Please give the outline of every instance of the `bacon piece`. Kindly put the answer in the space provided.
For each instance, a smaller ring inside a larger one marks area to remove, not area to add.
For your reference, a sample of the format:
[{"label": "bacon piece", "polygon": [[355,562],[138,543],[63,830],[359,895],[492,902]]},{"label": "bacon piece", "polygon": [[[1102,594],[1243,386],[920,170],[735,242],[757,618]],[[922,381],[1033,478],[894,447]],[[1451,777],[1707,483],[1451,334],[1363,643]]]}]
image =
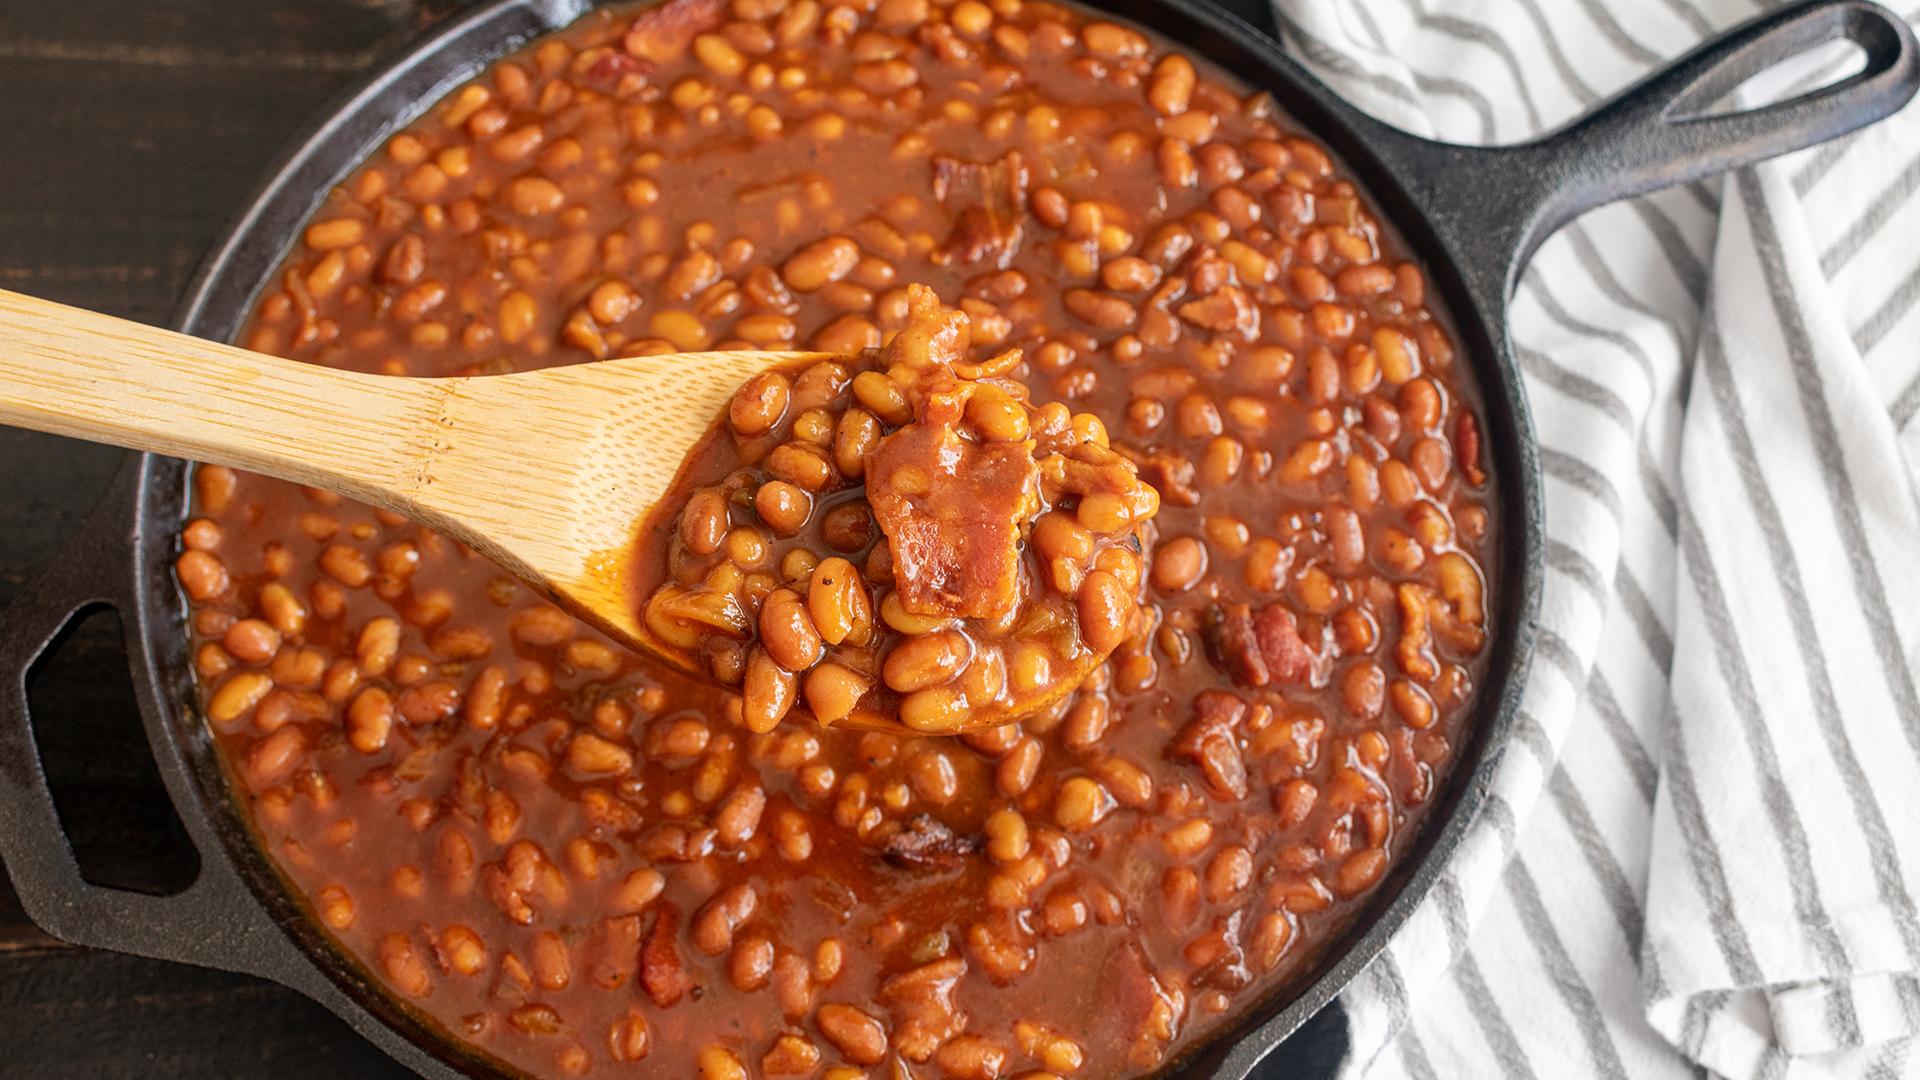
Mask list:
[{"label": "bacon piece", "polygon": [[1157,450],[1135,459],[1140,475],[1159,492],[1163,504],[1185,507],[1198,506],[1200,499],[1199,493],[1194,486],[1196,470],[1189,456],[1165,450]]},{"label": "bacon piece", "polygon": [[975,838],[958,835],[944,823],[928,814],[920,814],[909,820],[905,827],[889,836],[881,844],[882,857],[890,864],[900,869],[949,871],[959,867],[966,855],[976,850],[979,844]]},{"label": "bacon piece", "polygon": [[600,86],[611,87],[629,75],[647,76],[651,73],[652,65],[627,52],[609,50],[594,60],[586,73],[586,80]]},{"label": "bacon piece", "polygon": [[913,380],[905,392],[914,405],[917,421],[885,437],[866,463],[868,498],[875,520],[887,538],[894,565],[896,593],[908,612],[939,617],[998,619],[1018,606],[1022,592],[1020,561],[1022,527],[1036,514],[1040,500],[1040,469],[1025,443],[982,443],[964,439],[955,428],[965,406],[954,367],[968,355],[971,328],[964,313],[943,308],[930,288],[910,286],[908,322],[889,344],[884,358],[896,373],[905,370]]},{"label": "bacon piece", "polygon": [[893,1045],[908,1061],[925,1062],[945,1042],[964,1029],[969,1017],[953,1001],[953,991],[967,970],[966,960],[958,956],[947,956],[890,977],[880,987],[879,1000],[886,1005],[894,1022]]},{"label": "bacon piece", "polygon": [[1167,747],[1168,756],[1189,761],[1199,766],[1211,793],[1222,800],[1239,801],[1247,794],[1247,770],[1239,747],[1237,729],[1246,714],[1247,706],[1239,697],[1225,691],[1208,690],[1195,697],[1193,716]]},{"label": "bacon piece", "polygon": [[1314,656],[1299,633],[1294,615],[1280,604],[1273,604],[1260,609],[1253,617],[1254,634],[1273,681],[1281,683],[1297,683],[1305,681],[1311,673]]},{"label": "bacon piece", "polygon": [[1213,663],[1241,685],[1258,687],[1269,684],[1270,675],[1254,635],[1250,607],[1245,604],[1209,606],[1205,618],[1205,639],[1209,656]]},{"label": "bacon piece", "polygon": [[1149,1070],[1161,1063],[1169,1046],[1179,1034],[1186,1011],[1186,995],[1179,986],[1163,983],[1155,974],[1139,944],[1131,942],[1111,950],[1097,983],[1105,1007],[1097,1014],[1107,1027],[1106,1035],[1129,1047],[1128,1063],[1136,1069]]},{"label": "bacon piece", "polygon": [[1196,299],[1180,305],[1177,311],[1181,318],[1192,324],[1217,333],[1232,334],[1250,342],[1259,336],[1260,312],[1244,289],[1229,285],[1221,287]]},{"label": "bacon piece", "polygon": [[683,54],[695,36],[718,25],[727,10],[727,0],[669,0],[638,15],[624,36],[623,45],[626,52],[644,61],[661,64]]},{"label": "bacon piece", "polygon": [[937,200],[956,215],[955,224],[947,239],[931,255],[935,265],[971,265],[986,262],[1004,270],[1017,252],[1022,236],[1029,173],[1023,158],[1016,150],[988,165],[937,154],[932,160],[934,193]]},{"label": "bacon piece", "polygon": [[1215,664],[1242,686],[1262,687],[1277,683],[1294,684],[1306,682],[1312,674],[1315,655],[1301,636],[1293,613],[1277,602],[1253,612],[1246,604],[1215,605],[1207,610],[1205,635],[1209,655]]},{"label": "bacon piece", "polygon": [[694,982],[686,969],[677,938],[681,915],[677,905],[663,900],[657,906],[657,914],[641,948],[640,957],[640,983],[657,1006],[664,1008],[674,1005],[693,988]]},{"label": "bacon piece", "polygon": [[913,425],[886,437],[867,464],[869,502],[879,526],[888,538],[900,601],[909,612],[930,616],[996,619],[1020,603],[1020,525],[1031,518],[1038,501],[1038,468],[1025,444],[969,442],[950,429]]},{"label": "bacon piece", "polygon": [[1485,483],[1486,476],[1480,464],[1481,438],[1475,414],[1469,409],[1463,408],[1456,419],[1454,443],[1456,458],[1463,476],[1471,486],[1478,487]]},{"label": "bacon piece", "polygon": [[640,931],[641,917],[637,915],[604,918],[593,935],[591,949],[594,959],[589,970],[589,981],[603,989],[617,989],[635,974],[642,938]]}]

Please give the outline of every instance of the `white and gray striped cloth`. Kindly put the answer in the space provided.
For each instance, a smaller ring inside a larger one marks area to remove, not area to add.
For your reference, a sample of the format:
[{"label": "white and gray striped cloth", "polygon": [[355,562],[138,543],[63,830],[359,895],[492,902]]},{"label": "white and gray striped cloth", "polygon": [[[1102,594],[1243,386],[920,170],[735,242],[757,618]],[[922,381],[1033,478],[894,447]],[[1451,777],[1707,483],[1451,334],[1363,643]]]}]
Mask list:
[{"label": "white and gray striped cloth", "polygon": [[[1545,245],[1519,289],[1510,320],[1542,443],[1549,535],[1542,635],[1518,728],[1483,812],[1444,879],[1384,955],[1345,995],[1354,1040],[1344,1077],[1585,1077],[1920,1077],[1920,558],[1920,119],[1920,106],[1854,137],[1727,177],[1594,212]],[[1761,11],[1755,0],[1274,0],[1285,43],[1350,100],[1405,129],[1461,143],[1513,142],[1557,126],[1712,33]],[[1769,75],[1776,93],[1840,64],[1827,63]]]}]

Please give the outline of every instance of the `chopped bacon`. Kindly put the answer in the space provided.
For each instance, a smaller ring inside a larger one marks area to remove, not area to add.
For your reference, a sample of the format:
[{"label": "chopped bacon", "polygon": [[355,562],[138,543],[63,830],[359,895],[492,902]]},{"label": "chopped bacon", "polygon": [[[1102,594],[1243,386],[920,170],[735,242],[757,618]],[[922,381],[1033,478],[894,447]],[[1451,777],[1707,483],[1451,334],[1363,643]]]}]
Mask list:
[{"label": "chopped bacon", "polygon": [[727,10],[727,0],[669,0],[638,15],[625,35],[623,45],[626,52],[642,60],[660,63],[672,60],[684,53],[695,36],[718,25]]},{"label": "chopped bacon", "polygon": [[677,939],[680,916],[678,907],[671,902],[663,901],[657,905],[657,914],[641,948],[640,957],[640,982],[655,1004],[663,1008],[673,1006],[693,988],[694,983],[684,964]]},{"label": "chopped bacon", "polygon": [[636,914],[603,919],[594,935],[597,941],[592,953],[596,958],[589,970],[589,979],[594,985],[604,989],[616,989],[625,984],[635,973],[642,939],[640,930],[641,917]]},{"label": "chopped bacon", "polygon": [[880,987],[879,1000],[887,1006],[895,1025],[891,1044],[908,1060],[924,1063],[945,1042],[964,1029],[968,1019],[967,1014],[956,1006],[952,994],[967,970],[966,960],[958,956],[947,956],[888,978]]},{"label": "chopped bacon", "polygon": [[1247,770],[1239,747],[1237,730],[1247,711],[1247,706],[1239,697],[1225,691],[1208,690],[1195,697],[1193,716],[1168,746],[1168,755],[1199,765],[1211,793],[1222,800],[1241,800],[1247,794]]},{"label": "chopped bacon", "polygon": [[1100,1012],[1112,1026],[1111,1032],[1129,1046],[1129,1064],[1146,1071],[1162,1062],[1167,1049],[1179,1033],[1186,1010],[1186,997],[1179,985],[1169,985],[1158,979],[1140,945],[1130,942],[1110,951],[1097,985],[1108,1007]]},{"label": "chopped bacon", "polygon": [[1463,408],[1457,418],[1455,427],[1454,446],[1461,473],[1471,486],[1478,487],[1485,482],[1486,476],[1480,464],[1481,440],[1476,417],[1470,409]]},{"label": "chopped bacon", "polygon": [[1259,336],[1260,312],[1246,291],[1236,286],[1222,286],[1214,291],[1180,305],[1177,311],[1181,318],[1192,324],[1217,333],[1230,333],[1252,342]]},{"label": "chopped bacon", "polygon": [[1269,672],[1254,635],[1250,608],[1247,604],[1213,605],[1206,611],[1205,636],[1208,653],[1214,664],[1227,673],[1239,684],[1249,686],[1265,686],[1271,681]]},{"label": "chopped bacon", "polygon": [[909,390],[919,421],[883,438],[866,466],[869,503],[877,523],[888,539],[899,599],[909,612],[946,617],[996,618],[1021,602],[1020,530],[1039,504],[1038,467],[1025,444],[978,442],[962,438],[954,426],[964,402],[953,366],[967,355],[971,337],[965,315],[942,307],[930,290],[917,286],[909,289],[909,320],[887,348],[890,361],[915,377]]},{"label": "chopped bacon", "polygon": [[977,840],[957,834],[947,825],[927,814],[920,814],[909,820],[904,828],[887,837],[880,845],[882,856],[889,864],[901,869],[950,871],[959,867],[965,856],[978,848]]},{"label": "chopped bacon", "polygon": [[1021,239],[1029,173],[1024,160],[1016,150],[988,165],[937,154],[932,161],[935,199],[955,214],[955,225],[946,240],[931,254],[935,265],[971,265],[986,262],[1004,270],[1017,252]]},{"label": "chopped bacon", "polygon": [[1280,604],[1271,604],[1254,614],[1253,625],[1254,634],[1273,680],[1280,683],[1298,683],[1307,679],[1311,673],[1314,656],[1299,633],[1294,615]]},{"label": "chopped bacon", "polygon": [[1275,602],[1254,612],[1245,604],[1216,605],[1207,610],[1206,637],[1209,655],[1217,666],[1243,686],[1262,687],[1276,683],[1302,683],[1312,675],[1315,655],[1300,635],[1294,615],[1282,605]]},{"label": "chopped bacon", "polygon": [[1141,477],[1157,490],[1163,504],[1185,507],[1198,506],[1199,494],[1194,485],[1196,471],[1191,458],[1187,455],[1165,450],[1156,450],[1143,456],[1133,456]]},{"label": "chopped bacon", "polygon": [[586,72],[586,80],[601,86],[613,86],[629,75],[649,75],[653,66],[626,52],[608,50],[594,61]]},{"label": "chopped bacon", "polygon": [[962,439],[951,429],[914,425],[884,438],[867,464],[869,501],[876,520],[888,538],[901,604],[910,612],[932,616],[995,619],[1017,606],[1021,600],[1020,527],[1031,516],[1038,499],[1038,468],[1025,445],[1008,443],[981,444]]}]

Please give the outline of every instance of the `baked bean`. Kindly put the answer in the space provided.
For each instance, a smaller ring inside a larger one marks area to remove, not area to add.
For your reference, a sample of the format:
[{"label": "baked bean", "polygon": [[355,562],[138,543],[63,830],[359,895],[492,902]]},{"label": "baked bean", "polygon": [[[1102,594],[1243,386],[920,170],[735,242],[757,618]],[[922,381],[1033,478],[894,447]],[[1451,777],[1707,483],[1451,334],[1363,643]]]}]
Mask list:
[{"label": "baked bean", "polygon": [[800,292],[813,292],[842,279],[852,270],[859,260],[859,250],[853,241],[844,237],[832,237],[807,246],[794,254],[781,269],[782,280],[791,288]]},{"label": "baked bean", "polygon": [[603,775],[627,773],[634,766],[631,752],[615,743],[589,732],[583,732],[576,735],[569,744],[567,754],[569,766],[582,773]]},{"label": "baked bean", "polygon": [[1078,611],[1081,637],[1095,650],[1103,653],[1112,651],[1126,638],[1135,606],[1130,590],[1115,576],[1103,570],[1098,570],[1086,576],[1078,593]]},{"label": "baked bean", "polygon": [[894,690],[906,693],[941,685],[953,681],[972,657],[972,643],[960,632],[953,630],[936,630],[930,633],[906,638],[888,654],[883,671],[885,682]]},{"label": "baked bean", "polygon": [[280,648],[282,636],[270,623],[257,619],[241,619],[226,630],[223,643],[228,653],[241,661],[254,664],[263,664],[271,660]]},{"label": "baked bean", "polygon": [[[818,1048],[804,1037],[789,1032],[776,1037],[771,1048],[763,1058],[761,1064],[762,1071],[769,1076],[805,1076],[814,1074],[819,1067],[820,1057]],[[849,1069],[856,1076],[860,1074]]]},{"label": "baked bean", "polygon": [[749,937],[735,946],[729,956],[729,980],[736,989],[746,992],[757,990],[766,986],[770,980],[775,958],[775,951],[772,943],[763,937]]},{"label": "baked bean", "polygon": [[389,933],[381,939],[378,950],[382,968],[393,986],[408,996],[419,998],[427,995],[432,987],[431,976],[412,943],[403,933]]},{"label": "baked bean", "polygon": [[759,623],[760,639],[768,654],[783,667],[792,672],[802,671],[817,663],[823,654],[823,638],[809,613],[807,604],[791,589],[777,589],[763,603]]},{"label": "baked bean", "polygon": [[799,487],[782,481],[771,481],[761,485],[755,494],[754,503],[756,512],[760,518],[777,536],[791,536],[798,532],[806,523],[811,514],[811,496]]},{"label": "baked bean", "polygon": [[697,1063],[700,1080],[747,1080],[747,1073],[744,1065],[736,1053],[726,1048],[718,1046],[707,1046],[699,1052]]},{"label": "baked bean", "polygon": [[855,1007],[839,1003],[823,1004],[816,1012],[815,1020],[824,1036],[835,1046],[846,1059],[858,1065],[870,1066],[878,1064],[883,1060],[887,1044],[885,1030],[878,1021]]},{"label": "baked bean", "polygon": [[565,194],[557,184],[547,178],[530,174],[511,181],[504,190],[508,205],[517,213],[526,216],[543,216],[553,214],[565,204]]},{"label": "baked bean", "polygon": [[805,691],[808,707],[820,724],[831,725],[844,719],[852,713],[859,701],[873,686],[870,679],[841,665],[829,662],[814,667],[806,674]]},{"label": "baked bean", "polygon": [[1209,863],[1205,875],[1206,894],[1209,902],[1219,904],[1231,901],[1249,886],[1253,880],[1254,866],[1251,854],[1246,848],[1232,844],[1218,852]]},{"label": "baked bean", "polygon": [[347,713],[348,738],[354,749],[364,754],[374,754],[385,748],[394,723],[395,711],[392,697],[385,689],[375,686],[363,688],[353,699]]},{"label": "baked bean", "polygon": [[1110,793],[1099,782],[1088,777],[1076,776],[1065,780],[1055,801],[1054,821],[1069,832],[1080,832],[1091,828],[1113,810],[1114,802]]},{"label": "baked bean", "polygon": [[1114,329],[1133,326],[1139,315],[1133,306],[1121,298],[1084,289],[1075,289],[1067,292],[1064,297],[1065,307],[1074,315],[1089,324],[1102,329]]},{"label": "baked bean", "polygon": [[223,538],[223,531],[217,523],[205,518],[199,518],[190,522],[182,529],[182,543],[185,548],[192,550],[212,551],[218,548]]},{"label": "baked bean", "polygon": [[791,708],[796,695],[797,681],[793,673],[777,663],[763,649],[754,649],[748,660],[742,694],[744,719],[750,729],[759,732],[771,731]]},{"label": "baked bean", "polygon": [[826,644],[837,645],[872,624],[871,602],[859,573],[847,559],[830,556],[816,565],[809,583],[806,602],[808,614],[819,636]]},{"label": "baked bean", "polygon": [[1207,568],[1207,548],[1192,537],[1175,537],[1159,545],[1155,551],[1151,580],[1155,588],[1168,593],[1183,592],[1193,587],[1205,573]]},{"label": "baked bean", "polygon": [[273,687],[273,680],[267,675],[255,672],[239,672],[226,679],[209,698],[206,710],[208,719],[217,724],[228,724],[237,720],[255,707]]},{"label": "baked bean", "polygon": [[1191,62],[1179,54],[1169,54],[1155,66],[1147,97],[1154,108],[1164,116],[1176,116],[1185,112],[1192,98],[1198,76]]},{"label": "baked bean", "polygon": [[724,802],[714,816],[714,824],[718,838],[723,845],[736,848],[752,838],[757,830],[766,805],[766,793],[756,785],[739,788]]},{"label": "baked bean", "polygon": [[918,732],[937,733],[953,733],[965,719],[970,707],[963,690],[952,687],[934,687],[913,692],[900,699],[899,716],[901,723]]},{"label": "baked bean", "polygon": [[729,405],[728,420],[734,431],[744,437],[758,436],[772,429],[786,415],[792,392],[791,381],[778,371],[765,371],[751,377],[735,393]]},{"label": "baked bean", "polygon": [[617,914],[629,914],[642,911],[660,895],[664,887],[664,877],[658,870],[642,869],[629,873],[611,898],[611,910]]},{"label": "baked bean", "polygon": [[835,484],[838,478],[831,463],[819,449],[793,443],[789,443],[778,447],[767,457],[766,466],[769,473],[808,492],[818,493],[826,490]]},{"label": "baked bean", "polygon": [[191,549],[184,552],[175,562],[176,573],[183,588],[191,599],[202,603],[216,600],[228,590],[230,581],[226,568],[216,556],[205,550]]},{"label": "baked bean", "polygon": [[1335,278],[1335,289],[1343,298],[1359,298],[1372,296],[1389,291],[1396,284],[1392,268],[1378,263],[1350,266],[1340,271]]}]

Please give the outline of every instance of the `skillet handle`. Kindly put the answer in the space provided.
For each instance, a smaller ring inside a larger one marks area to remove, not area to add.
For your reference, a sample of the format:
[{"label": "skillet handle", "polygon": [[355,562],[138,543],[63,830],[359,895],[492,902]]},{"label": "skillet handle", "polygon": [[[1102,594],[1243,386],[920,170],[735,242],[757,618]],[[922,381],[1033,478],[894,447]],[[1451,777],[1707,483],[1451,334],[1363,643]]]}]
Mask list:
[{"label": "skillet handle", "polygon": [[[1920,87],[1920,50],[1910,25],[1889,10],[1867,0],[1828,0],[1791,6],[1747,22],[1694,49],[1571,124],[1531,145],[1540,162],[1567,170],[1558,212],[1570,218],[1601,204],[1735,169],[1836,138],[1898,112]],[[1774,65],[1838,41],[1852,42],[1865,54],[1864,68],[1851,76],[1784,101],[1742,111],[1708,111],[1740,85]],[[1580,163],[1590,154],[1599,166]]]},{"label": "skillet handle", "polygon": [[[39,574],[34,584],[0,613],[0,856],[27,915],[46,932],[70,943],[251,974],[263,974],[255,960],[274,954],[278,933],[209,834],[191,814],[181,815],[200,857],[196,878],[185,889],[165,897],[93,884],[83,876],[53,800],[33,730],[25,683],[33,664],[57,646],[60,633],[77,615],[100,605],[125,610],[113,570],[124,565],[125,532],[114,528],[108,516],[97,514],[66,551]],[[178,803],[181,795],[168,777],[170,796]]]},{"label": "skillet handle", "polygon": [[[1414,173],[1429,205],[1448,206],[1436,222],[1473,272],[1481,298],[1501,310],[1531,255],[1547,237],[1582,213],[1608,203],[1725,172],[1842,136],[1897,113],[1920,89],[1920,46],[1911,27],[1893,12],[1868,0],[1808,0],[1757,17],[1707,41],[1553,133],[1514,146],[1483,148],[1442,144],[1390,130],[1383,149]],[[1844,40],[1864,52],[1864,67],[1851,76],[1784,101],[1746,110],[1710,111],[1741,84],[1776,64]],[[1497,192],[1495,198],[1461,198],[1471,192]]]}]

